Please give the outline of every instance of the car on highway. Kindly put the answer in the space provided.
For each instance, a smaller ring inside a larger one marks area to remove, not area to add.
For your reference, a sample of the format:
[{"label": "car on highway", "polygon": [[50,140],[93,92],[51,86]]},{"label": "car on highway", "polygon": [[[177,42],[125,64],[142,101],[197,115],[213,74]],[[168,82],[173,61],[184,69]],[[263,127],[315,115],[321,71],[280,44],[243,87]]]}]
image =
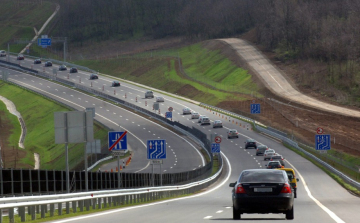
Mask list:
[{"label": "car on highway", "polygon": [[198,121],[198,123],[201,123],[201,119],[204,117],[207,117],[204,115],[200,115]]},{"label": "car on highway", "polygon": [[191,114],[191,112],[190,108],[183,108],[183,115],[190,114]]},{"label": "car on highway", "polygon": [[191,119],[199,119],[200,114],[197,112],[192,111],[191,114]]},{"label": "car on highway", "polygon": [[18,60],[24,60],[24,55],[22,54],[18,54],[17,59]]},{"label": "car on highway", "polygon": [[223,128],[223,124],[221,120],[215,120],[213,123],[213,128]]},{"label": "car on highway", "polygon": [[156,102],[164,102],[164,97],[160,96],[156,97]]},{"label": "car on highway", "polygon": [[35,59],[34,62],[34,64],[41,64],[41,59]]},{"label": "car on highway", "polygon": [[267,150],[264,152],[264,161],[269,160],[271,157],[272,156],[276,154],[275,150],[271,149]]},{"label": "car on highway", "polygon": [[200,125],[210,125],[211,123],[210,124],[210,119],[206,116],[202,117],[201,120]]},{"label": "car on highway", "polygon": [[264,155],[265,151],[270,149],[265,145],[260,145],[258,146],[257,147],[256,152],[256,156],[263,155]]},{"label": "car on highway", "polygon": [[145,92],[145,98],[154,98],[154,94],[153,91],[149,90]]},{"label": "car on highway", "polygon": [[280,156],[282,155],[276,154],[272,156],[271,155],[270,161],[279,161],[283,167],[284,165],[285,167],[284,157]]},{"label": "car on highway", "polygon": [[120,82],[118,81],[113,81],[112,83],[112,87],[121,86]]},{"label": "car on highway", "polygon": [[61,65],[60,67],[59,65],[59,69],[60,71],[67,70],[67,69],[66,65]]},{"label": "car on highway", "polygon": [[44,64],[45,67],[51,67],[52,66],[52,62],[50,61],[46,61]]},{"label": "car on highway", "polygon": [[259,213],[263,214],[272,213],[282,213],[286,215],[286,219],[294,219],[294,194],[289,182],[288,177],[285,171],[274,169],[251,169],[247,170],[243,170],[235,183],[230,183],[229,186],[233,188],[232,191],[233,215],[233,219],[241,219],[241,215],[245,213]]},{"label": "car on highway", "polygon": [[282,170],[286,172],[291,185],[294,191],[294,198],[297,198],[297,183],[299,180],[300,179],[296,178],[295,171],[291,168],[281,168],[278,170]]},{"label": "car on highway", "polygon": [[274,169],[283,168],[283,167],[279,161],[269,161],[268,164],[267,164],[264,166],[268,169]]},{"label": "car on highway", "polygon": [[253,148],[257,149],[256,141],[254,139],[250,139],[250,138],[246,140],[245,143],[245,149],[247,149],[251,147],[252,148]]},{"label": "car on highway", "polygon": [[[98,79],[98,75],[96,74],[90,74],[90,80],[97,79]],[[120,86],[120,85],[119,84],[119,86]]]},{"label": "car on highway", "polygon": [[2,57],[6,56],[6,51],[4,50],[0,50],[0,57]]},{"label": "car on highway", "polygon": [[77,68],[73,67],[71,68],[70,68],[69,72],[72,73],[77,73],[78,72]]},{"label": "car on highway", "polygon": [[232,138],[236,137],[234,138],[239,138],[238,133],[236,129],[229,129],[227,132],[227,137],[228,139]]}]

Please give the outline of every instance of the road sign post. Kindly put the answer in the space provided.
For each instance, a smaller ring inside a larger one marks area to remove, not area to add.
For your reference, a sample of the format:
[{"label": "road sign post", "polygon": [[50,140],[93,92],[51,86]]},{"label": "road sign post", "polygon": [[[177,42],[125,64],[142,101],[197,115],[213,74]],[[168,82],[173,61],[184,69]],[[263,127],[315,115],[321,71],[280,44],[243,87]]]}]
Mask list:
[{"label": "road sign post", "polygon": [[220,153],[220,144],[218,143],[212,143],[211,146],[211,152],[214,153]]},{"label": "road sign post", "polygon": [[166,159],[166,140],[158,139],[154,140],[147,140],[147,158],[151,160],[152,160],[152,186],[156,186],[154,184],[154,165],[159,164],[160,164],[160,183],[162,186],[162,174],[161,170],[162,160],[165,159]]},{"label": "road sign post", "polygon": [[165,112],[165,118],[170,118],[172,121],[172,112],[168,111],[170,112]]},{"label": "road sign post", "polygon": [[331,135],[316,135],[315,138],[315,149],[318,151],[326,151],[331,149]]},{"label": "road sign post", "polygon": [[260,104],[251,104],[250,108],[251,114],[260,114],[261,112],[261,108]]},{"label": "road sign post", "polygon": [[120,170],[120,156],[124,156],[127,149],[127,131],[123,132],[108,132],[108,141],[109,151],[112,151],[112,156],[118,157],[117,158],[117,166],[118,170],[117,174],[118,180],[118,188],[120,188],[121,179]]}]

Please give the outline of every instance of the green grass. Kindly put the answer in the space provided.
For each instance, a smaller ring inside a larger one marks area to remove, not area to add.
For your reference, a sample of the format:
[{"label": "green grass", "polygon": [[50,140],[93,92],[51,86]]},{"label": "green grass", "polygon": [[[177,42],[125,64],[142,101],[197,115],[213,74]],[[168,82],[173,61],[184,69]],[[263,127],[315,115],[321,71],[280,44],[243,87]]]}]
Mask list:
[{"label": "green grass", "polygon": [[[34,167],[34,160],[33,153],[40,153],[40,162],[41,169],[49,169],[62,170],[65,166],[65,158],[64,154],[65,148],[63,144],[55,144],[54,131],[54,112],[61,111],[69,111],[68,108],[54,102],[39,95],[18,87],[0,82],[0,94],[13,102],[25,121],[27,132],[24,144],[27,155],[20,162],[27,167]],[[84,154],[84,143],[80,144],[69,144],[69,160],[70,168],[74,167],[83,160]],[[94,137],[97,139],[101,139],[103,145],[106,145],[107,130],[96,124],[94,126]]]},{"label": "green grass", "polygon": [[21,129],[19,121],[17,117],[9,112],[7,109],[6,105],[1,101],[0,102],[0,111],[2,111],[2,114],[0,118],[1,120],[1,125],[4,126],[6,124],[11,126],[10,130],[10,134],[8,138],[6,139],[0,139],[3,140],[8,146],[9,147],[18,147],[18,143],[20,138],[21,133]]},{"label": "green grass", "polygon": [[[0,10],[0,48],[7,49],[7,42],[15,38],[32,38],[36,35],[33,29],[34,26],[38,31],[43,24],[54,11],[55,9],[55,4],[50,2],[42,1],[42,5],[37,2],[33,4],[21,4],[18,7],[15,1],[7,0],[2,0]],[[18,45],[11,45],[10,50],[12,52],[17,52],[24,48],[25,44],[20,44]]]},{"label": "green grass", "polygon": [[[251,76],[247,71],[237,67],[228,59],[221,55],[219,51],[210,51],[202,47],[200,43],[186,47],[150,53],[143,53],[130,57],[126,57],[103,60],[89,60],[75,61],[78,65],[86,66],[102,73],[147,85],[156,88],[209,104],[216,105],[221,102],[234,100],[235,101],[244,100],[244,94],[249,94],[253,91],[258,91],[258,87],[251,81]],[[178,59],[173,56],[178,54],[181,57],[183,66],[190,79],[178,72],[179,63]]]}]

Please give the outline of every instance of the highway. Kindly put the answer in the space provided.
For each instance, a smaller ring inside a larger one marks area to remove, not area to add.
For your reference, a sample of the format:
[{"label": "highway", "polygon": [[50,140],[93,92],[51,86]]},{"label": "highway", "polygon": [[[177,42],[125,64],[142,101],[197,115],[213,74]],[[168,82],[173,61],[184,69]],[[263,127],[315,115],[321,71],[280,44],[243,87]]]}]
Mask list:
[{"label": "highway", "polygon": [[[294,167],[300,180],[298,184],[298,196],[295,200],[295,217],[294,222],[359,222],[360,216],[358,210],[360,199],[352,195],[339,185],[330,177],[313,164],[285,147],[279,142],[252,131],[245,126],[239,126],[234,123],[192,103],[155,92],[155,96],[163,96],[165,101],[161,106],[161,114],[171,106],[174,110],[173,119],[187,125],[196,127],[208,134],[215,132],[222,136],[221,149],[229,161],[229,167],[230,171],[224,180],[215,188],[191,197],[184,198],[127,208],[120,209],[58,221],[56,222],[111,222],[123,219],[133,222],[202,222],[206,220],[215,220],[219,222],[225,222],[232,219],[231,188],[227,186],[231,182],[235,182],[242,170],[253,168],[263,168],[266,163],[261,156],[255,156],[255,149],[243,149],[246,138],[254,138],[259,143],[264,144],[275,150],[286,158],[286,166]],[[126,100],[140,106],[151,108],[152,100],[146,100],[149,106],[145,106],[145,101],[143,97],[145,89],[126,83],[121,83],[121,87],[113,88],[110,86],[112,79],[102,76],[96,81],[89,81],[89,73],[82,72],[75,74],[69,74],[69,80],[79,82],[81,77],[81,83],[88,86],[92,84],[94,88],[101,89],[104,85],[104,92],[111,93],[115,90],[118,97],[125,98],[125,92],[127,96]],[[220,119],[224,122],[224,129],[214,129],[210,126],[201,126],[193,120],[189,119],[188,115],[182,115],[181,111],[184,106],[208,116],[211,120]],[[285,214],[243,214],[244,222],[281,222],[285,220]],[[105,108],[104,102],[100,101],[96,110],[101,115],[108,116],[113,111],[109,109],[110,105]],[[238,139],[226,139],[226,130],[236,128],[240,134]],[[40,80],[26,74],[26,84],[33,85],[40,89]],[[53,86],[46,87],[42,78],[42,90],[60,96],[62,91],[54,91]],[[84,103],[85,96],[71,96],[65,91],[69,101],[74,101]],[[12,74],[10,78],[19,81],[23,82],[24,74]],[[126,128],[135,128],[139,121],[134,117],[129,117],[127,122],[134,122],[135,126],[126,126]],[[57,71],[57,75],[67,79],[68,72]],[[140,123],[147,131],[152,122]],[[168,141],[172,147],[178,145],[172,140],[177,140],[177,136]],[[20,62],[27,67],[31,66],[32,60]],[[118,118],[118,114],[109,118],[109,123]],[[35,69],[43,70],[43,65],[33,65]],[[182,152],[178,148],[175,153],[179,156]],[[46,68],[45,71],[52,73],[52,68]]]}]

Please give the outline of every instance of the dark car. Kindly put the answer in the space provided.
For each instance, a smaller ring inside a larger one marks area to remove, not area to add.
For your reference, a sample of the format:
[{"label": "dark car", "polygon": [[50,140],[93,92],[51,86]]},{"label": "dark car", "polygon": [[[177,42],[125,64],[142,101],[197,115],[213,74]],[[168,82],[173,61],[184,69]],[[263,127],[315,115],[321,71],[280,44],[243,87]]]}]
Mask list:
[{"label": "dark car", "polygon": [[118,86],[120,86],[120,82],[118,81],[113,81],[112,84],[113,87]]},{"label": "dark car", "polygon": [[20,54],[17,56],[17,60],[24,60],[24,55]]},{"label": "dark car", "polygon": [[41,59],[35,59],[34,62],[34,64],[41,64]]},{"label": "dark car", "polygon": [[67,67],[65,65],[61,65],[60,67],[59,65],[59,69],[60,71],[67,70]]},{"label": "dark car", "polygon": [[[98,75],[96,74],[91,74],[90,77],[91,81],[93,79],[98,79]],[[119,86],[120,86],[120,85],[119,84]]]},{"label": "dark car", "polygon": [[71,68],[70,68],[69,72],[72,73],[77,73],[78,72],[77,68],[73,68],[75,67]]},{"label": "dark car", "polygon": [[47,67],[51,67],[52,66],[52,62],[50,61],[46,61],[48,62],[45,62],[44,66]]},{"label": "dark car", "polygon": [[283,167],[284,165],[285,167],[284,158],[280,155],[273,155],[272,157],[271,155],[270,161],[279,161]]},{"label": "dark car", "polygon": [[253,148],[257,149],[256,141],[253,139],[247,139],[245,143],[245,149],[252,147]]},{"label": "dark car", "polygon": [[259,145],[256,150],[256,156],[260,155],[264,155],[264,152],[269,149],[267,146],[263,145]]},{"label": "dark car", "polygon": [[241,214],[248,213],[259,213],[263,214],[272,213],[283,213],[286,215],[286,219],[294,219],[294,194],[289,182],[288,177],[285,171],[279,170],[257,169],[251,169],[242,171],[238,180],[234,183],[230,183],[229,187],[233,187],[232,193],[233,209],[233,219],[241,219]]},{"label": "dark car", "polygon": [[283,168],[283,167],[279,161],[269,161],[267,165],[265,165],[267,169],[272,169]]}]

